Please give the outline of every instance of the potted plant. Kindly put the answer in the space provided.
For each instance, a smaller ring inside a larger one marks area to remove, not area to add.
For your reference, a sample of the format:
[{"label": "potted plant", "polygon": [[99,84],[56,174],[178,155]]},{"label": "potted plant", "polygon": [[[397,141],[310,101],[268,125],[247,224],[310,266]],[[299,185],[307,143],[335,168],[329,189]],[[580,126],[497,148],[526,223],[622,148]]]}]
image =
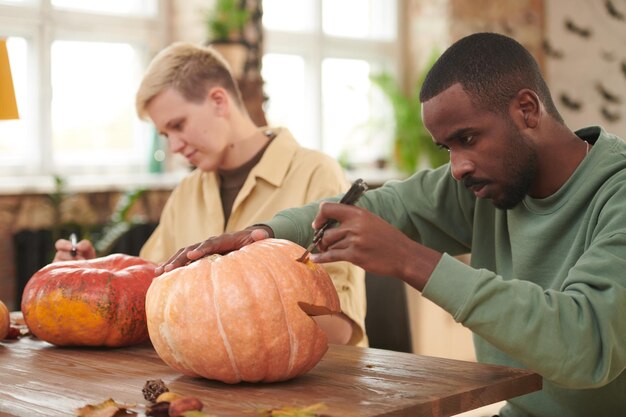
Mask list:
[{"label": "potted plant", "polygon": [[244,39],[243,33],[244,29],[250,18],[250,13],[245,6],[245,1],[237,0],[216,0],[214,8],[206,13],[206,28],[208,32],[208,44],[214,47],[226,60],[229,64],[235,78],[240,79],[244,71],[248,52],[248,46]]},{"label": "potted plant", "polygon": [[415,172],[422,162],[432,167],[437,167],[449,161],[448,153],[441,151],[434,143],[429,133],[424,126],[421,115],[421,104],[418,97],[421,86],[428,70],[434,61],[432,58],[430,65],[421,73],[412,93],[408,95],[400,88],[392,75],[386,72],[370,76],[372,81],[384,94],[388,99],[392,107],[395,125],[394,144],[392,157],[398,169],[404,173],[411,174]]}]

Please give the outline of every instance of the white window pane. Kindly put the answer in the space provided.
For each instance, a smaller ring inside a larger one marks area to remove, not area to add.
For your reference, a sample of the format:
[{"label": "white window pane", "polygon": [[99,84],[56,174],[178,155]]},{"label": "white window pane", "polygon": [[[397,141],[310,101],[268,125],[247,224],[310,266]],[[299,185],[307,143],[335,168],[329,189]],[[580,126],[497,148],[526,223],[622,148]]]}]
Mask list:
[{"label": "white window pane", "polygon": [[139,81],[139,65],[137,53],[130,44],[63,41],[55,41],[52,46],[51,61],[53,98],[52,103],[52,141],[55,165],[81,165],[85,167],[94,167],[100,165],[114,165],[141,161],[147,153],[146,147],[147,143],[142,143],[134,106],[134,97]]},{"label": "white window pane", "polygon": [[54,7],[70,10],[88,12],[113,14],[118,15],[124,15],[155,16],[157,12],[157,0],[52,0],[51,2]]},{"label": "white window pane", "polygon": [[316,4],[318,0],[263,0],[263,24],[267,29],[274,30],[305,32],[311,31],[315,29]]},{"label": "white window pane", "polygon": [[340,37],[363,38],[390,40],[395,38],[397,24],[395,2],[387,0],[323,0],[322,15],[323,32],[329,35]]},{"label": "white window pane", "polygon": [[372,86],[369,76],[371,69],[370,63],[363,60],[337,59],[324,59],[322,66],[323,150],[332,156],[339,159],[357,163],[370,162],[388,154],[389,135],[373,135],[370,126],[374,113],[374,106],[372,102]]},{"label": "white window pane", "polygon": [[26,39],[18,37],[9,37],[7,40],[7,46],[12,76],[20,120],[0,120],[0,159],[3,165],[16,165],[23,164],[26,158],[33,156],[33,147],[32,138],[28,138],[27,123],[28,118],[27,99],[28,95],[27,68],[28,45]]},{"label": "white window pane", "polygon": [[264,90],[268,97],[268,101],[266,105],[266,117],[270,125],[287,127],[293,134],[301,145],[311,148],[319,148],[319,142],[314,135],[315,130],[311,126],[313,121],[311,105],[312,101],[307,96],[308,91],[305,87],[311,83],[306,83],[306,72],[305,61],[302,56],[283,54],[267,54],[263,56],[262,71],[262,76],[265,83]]}]

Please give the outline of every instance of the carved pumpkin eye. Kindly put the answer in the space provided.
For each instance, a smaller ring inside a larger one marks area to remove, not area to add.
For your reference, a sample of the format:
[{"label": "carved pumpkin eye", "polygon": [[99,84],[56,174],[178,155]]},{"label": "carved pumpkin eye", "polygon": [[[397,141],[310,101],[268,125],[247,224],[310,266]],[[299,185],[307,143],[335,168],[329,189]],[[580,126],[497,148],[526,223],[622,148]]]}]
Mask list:
[{"label": "carved pumpkin eye", "polygon": [[327,337],[310,316],[340,312],[338,296],[331,280],[326,271],[318,264],[296,262],[305,249],[286,240],[264,239],[223,256],[208,257],[169,272],[155,279],[146,296],[146,309],[150,338],[157,353],[171,367],[187,375],[204,377],[230,383],[286,380],[307,372],[316,365],[328,349]]}]

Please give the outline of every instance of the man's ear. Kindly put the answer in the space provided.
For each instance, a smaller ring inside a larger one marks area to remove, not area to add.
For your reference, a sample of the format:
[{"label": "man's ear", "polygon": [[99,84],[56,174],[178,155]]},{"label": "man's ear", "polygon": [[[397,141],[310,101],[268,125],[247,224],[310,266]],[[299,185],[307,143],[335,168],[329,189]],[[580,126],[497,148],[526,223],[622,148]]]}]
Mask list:
[{"label": "man's ear", "polygon": [[542,104],[538,96],[534,91],[525,88],[519,91],[513,101],[512,110],[513,119],[517,125],[524,129],[529,128],[535,128],[538,126],[542,110]]}]

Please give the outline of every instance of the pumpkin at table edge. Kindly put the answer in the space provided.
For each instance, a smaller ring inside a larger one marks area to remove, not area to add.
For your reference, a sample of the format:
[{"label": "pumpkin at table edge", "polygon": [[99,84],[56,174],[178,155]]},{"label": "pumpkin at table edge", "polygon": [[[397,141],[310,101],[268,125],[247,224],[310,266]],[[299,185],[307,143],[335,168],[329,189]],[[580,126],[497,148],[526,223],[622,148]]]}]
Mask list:
[{"label": "pumpkin at table edge", "polygon": [[145,295],[154,277],[155,264],[135,256],[120,254],[113,254],[108,256],[87,260],[66,261],[52,263],[42,268],[31,277],[24,288],[21,307],[25,322],[31,332],[40,339],[59,346],[92,346],[115,347],[135,345],[149,340],[145,314]]},{"label": "pumpkin at table edge", "polygon": [[5,339],[9,333],[10,329],[10,313],[8,309],[4,303],[0,299],[0,340]]},{"label": "pumpkin at table edge", "polygon": [[279,239],[263,239],[224,256],[213,255],[167,273],[154,279],[146,297],[146,311],[150,338],[157,353],[169,366],[188,376],[199,376],[228,383],[249,382],[271,382],[287,380],[307,372],[319,362],[328,349],[327,336],[303,308],[313,315],[338,313],[340,309],[337,292],[327,272],[319,264],[296,262],[305,249],[294,243]]}]

